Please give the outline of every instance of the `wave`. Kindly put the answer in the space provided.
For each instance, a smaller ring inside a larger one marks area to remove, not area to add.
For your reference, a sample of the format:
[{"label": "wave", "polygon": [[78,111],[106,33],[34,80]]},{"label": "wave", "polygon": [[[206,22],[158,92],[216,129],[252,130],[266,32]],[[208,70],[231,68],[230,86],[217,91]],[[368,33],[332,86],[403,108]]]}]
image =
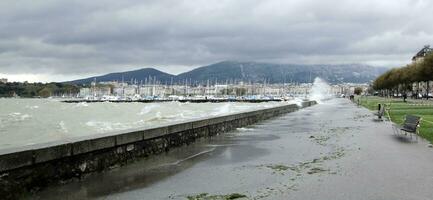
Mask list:
[{"label": "wave", "polygon": [[153,104],[152,105],[148,105],[142,108],[140,112],[139,111],[138,115],[144,115],[149,113],[155,109],[155,108],[159,108],[160,106],[161,105]]},{"label": "wave", "polygon": [[40,107],[36,105],[34,106],[27,106],[25,107],[31,110],[37,109]]},{"label": "wave", "polygon": [[244,128],[238,128],[235,130],[242,132],[253,131],[256,129],[250,128],[246,128],[242,127]]},{"label": "wave", "polygon": [[155,117],[151,118],[145,121],[151,122],[158,121],[181,121],[187,119],[192,119],[196,117],[190,116],[185,116],[185,114],[183,113],[179,113],[174,115],[170,115],[162,116],[160,112],[157,112]]},{"label": "wave", "polygon": [[74,106],[77,107],[88,107],[89,105],[89,104],[85,102],[82,102],[78,103]]},{"label": "wave", "polygon": [[231,104],[224,104],[224,105],[218,108],[214,109],[214,112],[211,113],[211,115],[219,115],[226,114],[231,112]]},{"label": "wave", "polygon": [[95,129],[96,129],[96,131],[101,133],[110,131],[119,130],[125,129],[132,128],[132,126],[128,124],[124,123],[114,122],[103,122],[93,121],[89,121],[85,123],[87,124],[86,125]]},{"label": "wave", "polygon": [[24,121],[32,117],[30,116],[32,115],[27,114],[23,114],[18,112],[13,112],[15,113],[10,113],[9,116],[12,122],[13,121]]},{"label": "wave", "polygon": [[59,125],[60,132],[61,131],[64,133],[68,133],[68,129],[67,129],[64,121],[60,121],[58,125]]}]

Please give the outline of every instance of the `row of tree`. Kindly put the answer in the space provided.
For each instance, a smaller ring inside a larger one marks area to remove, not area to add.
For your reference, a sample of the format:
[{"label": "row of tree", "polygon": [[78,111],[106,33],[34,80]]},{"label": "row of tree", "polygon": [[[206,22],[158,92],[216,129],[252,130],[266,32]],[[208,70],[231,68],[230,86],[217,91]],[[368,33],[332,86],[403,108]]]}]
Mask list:
[{"label": "row of tree", "polygon": [[[386,72],[377,78],[373,83],[373,87],[376,91],[380,91],[382,95],[403,94],[410,92],[417,96],[421,93],[420,83],[425,82],[427,87],[425,91],[429,91],[429,81],[433,81],[433,52],[425,57],[422,62],[415,62],[404,67],[396,68],[390,70]],[[413,88],[414,82],[417,86],[414,92]],[[429,95],[427,94],[421,94],[424,95]]]},{"label": "row of tree", "polygon": [[15,96],[24,97],[48,97],[52,96],[73,95],[79,93],[80,88],[76,85],[60,83],[31,83],[23,82],[25,83],[15,82],[9,82],[7,83],[0,83],[0,97],[11,97]]}]

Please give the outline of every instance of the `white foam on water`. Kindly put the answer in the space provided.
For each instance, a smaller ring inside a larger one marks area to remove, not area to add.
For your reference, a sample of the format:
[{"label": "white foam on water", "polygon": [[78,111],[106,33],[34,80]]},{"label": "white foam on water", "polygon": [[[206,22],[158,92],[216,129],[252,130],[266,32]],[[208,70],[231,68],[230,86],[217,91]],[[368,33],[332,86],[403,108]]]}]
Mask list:
[{"label": "white foam on water", "polygon": [[146,121],[144,120],[140,120],[133,123],[135,125],[141,125],[146,124]]},{"label": "white foam on water", "polygon": [[194,117],[190,116],[188,117],[183,114],[185,113],[177,113],[179,114],[169,115],[168,115],[160,117],[157,117],[154,119],[159,120],[163,120],[178,121],[182,121],[186,119],[190,119]]},{"label": "white foam on water", "polygon": [[144,115],[149,113],[157,108],[158,108],[161,106],[156,104],[150,104],[152,105],[147,105],[141,109],[141,111],[137,114],[140,115]]},{"label": "white foam on water", "polygon": [[30,109],[31,110],[37,109],[40,107],[36,105],[32,106],[27,105],[26,108]]},{"label": "white foam on water", "polygon": [[77,107],[88,107],[89,105],[89,104],[85,102],[82,102],[78,103],[74,106]]},{"label": "white foam on water", "polygon": [[155,115],[155,118],[160,119],[162,119],[162,115],[161,112],[158,111]]},{"label": "white foam on water", "polygon": [[230,113],[232,109],[231,108],[231,104],[224,104],[224,105],[213,110],[215,111],[210,114],[213,115],[215,115],[213,116],[220,115]]},{"label": "white foam on water", "polygon": [[101,133],[110,131],[126,129],[131,128],[131,126],[125,123],[113,122],[103,122],[93,121],[89,121],[85,123],[88,126],[95,129],[97,132]]},{"label": "white foam on water", "polygon": [[13,116],[18,116],[22,114],[18,112],[13,112],[15,113],[11,113],[8,115]]},{"label": "white foam on water", "polygon": [[10,113],[9,116],[10,121],[16,121],[14,122],[24,121],[32,117],[30,116],[32,115],[27,114],[23,114],[18,112],[13,112],[15,113]]},{"label": "white foam on water", "polygon": [[68,129],[67,129],[64,121],[60,121],[59,123],[59,127],[62,132],[64,133],[68,133]]},{"label": "white foam on water", "polygon": [[22,117],[20,119],[23,121],[31,117],[32,116],[28,114],[24,114],[20,116]]},{"label": "white foam on water", "polygon": [[243,128],[238,128],[235,130],[242,132],[252,131],[256,130],[252,128],[247,128],[241,127]]},{"label": "white foam on water", "polygon": [[194,118],[192,116],[188,117],[183,114],[185,113],[180,113],[175,116],[181,119],[181,120],[190,118]]}]

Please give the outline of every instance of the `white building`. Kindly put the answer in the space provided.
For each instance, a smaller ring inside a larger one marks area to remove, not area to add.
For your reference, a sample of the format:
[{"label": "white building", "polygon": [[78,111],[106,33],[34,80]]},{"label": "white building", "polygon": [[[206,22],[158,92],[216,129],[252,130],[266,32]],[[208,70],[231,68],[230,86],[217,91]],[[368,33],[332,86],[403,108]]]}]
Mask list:
[{"label": "white building", "polygon": [[412,62],[414,63],[418,63],[423,61],[425,56],[427,56],[429,54],[433,53],[433,49],[429,47],[431,46],[429,45],[425,45],[424,48],[423,48],[412,58]]},{"label": "white building", "polygon": [[92,95],[90,91],[90,88],[81,88],[80,91],[79,96],[82,97],[87,97]]},{"label": "white building", "polygon": [[110,86],[94,86],[90,88],[81,88],[80,91],[79,96],[82,97],[97,97],[108,96],[112,94],[112,90]]}]

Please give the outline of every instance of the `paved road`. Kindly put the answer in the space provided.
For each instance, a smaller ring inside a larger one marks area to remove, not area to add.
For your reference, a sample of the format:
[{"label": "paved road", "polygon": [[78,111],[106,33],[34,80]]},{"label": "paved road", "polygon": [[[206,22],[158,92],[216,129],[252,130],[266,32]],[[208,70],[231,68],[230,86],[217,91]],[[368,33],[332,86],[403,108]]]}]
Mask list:
[{"label": "paved road", "polygon": [[358,199],[433,199],[433,149],[426,146],[427,142],[419,139],[417,143],[410,141],[410,137],[394,135],[390,123],[373,121],[374,117],[367,109],[358,108],[345,99],[334,99],[306,109],[210,139],[204,140],[187,147],[180,148],[165,155],[156,157],[105,173],[92,175],[82,181],[51,188],[37,195],[41,199],[86,199],[183,199],[203,193],[210,195],[225,195],[235,193],[246,195],[250,199],[339,199],[343,200]]}]

